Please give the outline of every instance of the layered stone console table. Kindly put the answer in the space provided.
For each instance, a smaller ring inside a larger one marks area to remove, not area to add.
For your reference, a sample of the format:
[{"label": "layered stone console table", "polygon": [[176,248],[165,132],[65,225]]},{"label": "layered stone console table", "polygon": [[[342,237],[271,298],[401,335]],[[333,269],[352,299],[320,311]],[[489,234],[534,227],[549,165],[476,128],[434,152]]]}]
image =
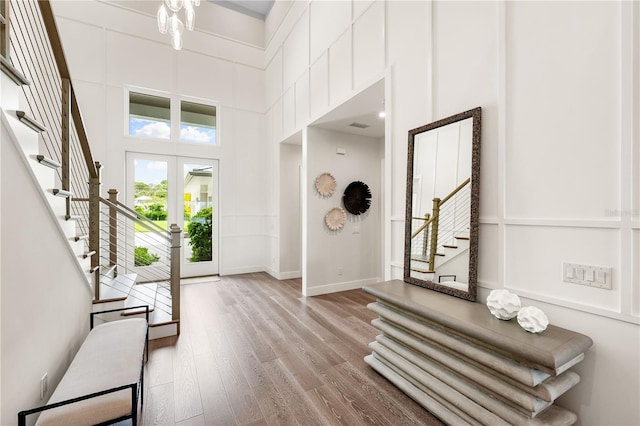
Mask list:
[{"label": "layered stone console table", "polygon": [[570,368],[584,359],[584,353],[592,344],[590,337],[551,325],[541,334],[528,333],[519,326],[516,320],[502,321],[494,318],[484,304],[469,302],[395,280],[366,286],[363,290],[377,297],[377,301],[367,306],[380,316],[371,323],[382,332],[370,346],[373,352],[364,359],[369,365],[429,411],[449,425],[571,425],[578,419],[575,414],[554,404],[554,400],[577,384],[581,378]]}]

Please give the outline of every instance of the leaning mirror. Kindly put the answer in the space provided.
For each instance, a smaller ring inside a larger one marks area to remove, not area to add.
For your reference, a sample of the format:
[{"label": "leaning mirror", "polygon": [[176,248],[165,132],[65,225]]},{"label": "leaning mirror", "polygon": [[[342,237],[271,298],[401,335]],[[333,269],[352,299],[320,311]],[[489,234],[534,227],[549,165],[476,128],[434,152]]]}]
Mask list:
[{"label": "leaning mirror", "polygon": [[478,240],[481,108],[479,107],[409,131],[405,236],[404,282],[424,287],[465,299],[474,301],[476,297]]}]

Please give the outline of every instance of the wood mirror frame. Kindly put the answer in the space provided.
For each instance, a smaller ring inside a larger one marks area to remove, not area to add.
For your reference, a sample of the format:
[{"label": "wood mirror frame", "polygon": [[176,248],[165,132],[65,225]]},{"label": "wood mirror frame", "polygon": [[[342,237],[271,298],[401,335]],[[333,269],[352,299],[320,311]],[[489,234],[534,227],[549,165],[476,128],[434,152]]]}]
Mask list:
[{"label": "wood mirror frame", "polygon": [[[477,270],[479,211],[481,108],[477,108],[436,121],[408,132],[408,147],[404,271],[405,282],[475,302],[477,291]],[[414,174],[414,170],[422,168],[431,172],[431,189],[423,190],[422,175]],[[422,194],[432,199],[429,207],[420,206]],[[448,155],[450,162],[455,156],[455,174],[450,171],[449,163],[443,164]],[[452,251],[450,260],[438,260],[446,258],[446,250]],[[452,142],[446,145],[447,141],[456,141],[458,145],[455,149]],[[442,281],[442,277],[454,279]],[[442,152],[438,157],[438,146]],[[464,246],[468,238],[468,249]],[[415,143],[421,143],[419,150]],[[428,156],[430,149],[434,155]],[[419,183],[414,187],[416,178]]]}]

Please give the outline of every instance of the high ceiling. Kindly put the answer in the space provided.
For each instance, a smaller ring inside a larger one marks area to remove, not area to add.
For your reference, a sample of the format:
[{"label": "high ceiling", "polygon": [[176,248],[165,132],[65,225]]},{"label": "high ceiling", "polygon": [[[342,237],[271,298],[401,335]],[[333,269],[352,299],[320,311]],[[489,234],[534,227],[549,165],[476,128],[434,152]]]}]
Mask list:
[{"label": "high ceiling", "polygon": [[247,15],[263,20],[265,19],[272,7],[275,0],[208,0],[217,4]]},{"label": "high ceiling", "polygon": [[[254,18],[259,19],[264,21],[272,7],[275,0],[201,0],[219,5]],[[162,0],[110,0],[110,2],[120,6],[138,11],[155,16],[156,13]]]}]

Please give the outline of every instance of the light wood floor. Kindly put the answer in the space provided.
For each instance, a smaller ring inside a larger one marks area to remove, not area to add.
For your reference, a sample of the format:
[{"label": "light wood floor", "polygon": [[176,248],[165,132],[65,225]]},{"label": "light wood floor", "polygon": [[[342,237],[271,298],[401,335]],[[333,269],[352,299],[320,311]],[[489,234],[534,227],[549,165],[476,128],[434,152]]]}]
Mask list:
[{"label": "light wood floor", "polygon": [[223,277],[217,282],[190,283],[182,286],[181,335],[177,338],[168,338],[152,341],[150,354],[145,373],[145,401],[142,417],[143,425],[319,425],[332,424],[355,425],[440,425],[437,420],[370,368],[362,359],[370,352],[367,346],[378,333],[369,323],[376,315],[365,308],[374,298],[360,290],[315,297],[302,297],[300,280],[278,281],[263,273]]}]

